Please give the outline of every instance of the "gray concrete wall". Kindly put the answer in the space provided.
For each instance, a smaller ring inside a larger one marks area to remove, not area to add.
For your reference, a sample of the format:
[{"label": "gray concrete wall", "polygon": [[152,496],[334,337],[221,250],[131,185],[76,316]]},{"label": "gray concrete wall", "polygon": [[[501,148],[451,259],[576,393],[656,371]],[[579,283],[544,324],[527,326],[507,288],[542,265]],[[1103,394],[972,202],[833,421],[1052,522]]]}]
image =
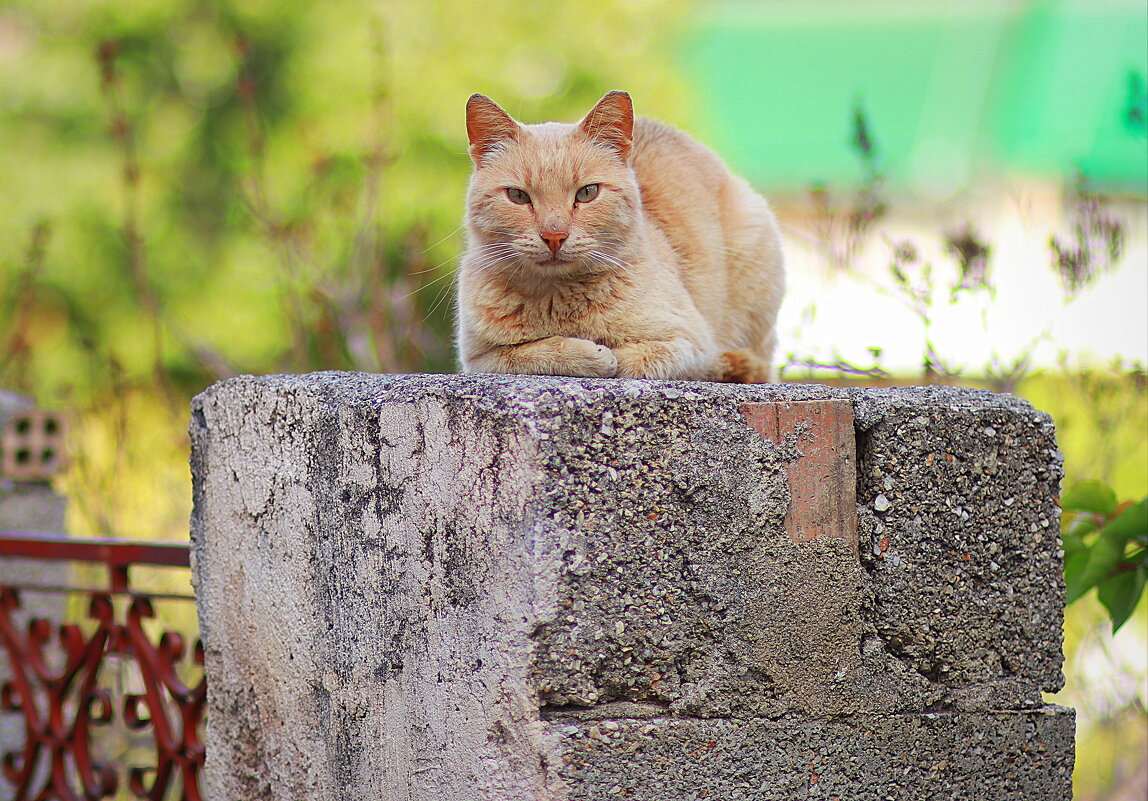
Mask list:
[{"label": "gray concrete wall", "polygon": [[[193,403],[193,555],[209,686],[207,797],[223,799],[662,799],[901,798],[1068,799],[1073,752],[1072,711],[1042,705],[1040,693],[1061,687],[1061,584],[1056,496],[1062,468],[1049,418],[1016,398],[953,388],[853,390],[801,385],[729,386],[700,383],[493,376],[376,376],[328,373],[294,377],[237,378],[209,389]],[[796,542],[784,530],[791,489],[786,470],[813,444],[765,439],[747,422],[744,403],[828,399],[849,400],[856,420],[858,546],[833,538]]]}]

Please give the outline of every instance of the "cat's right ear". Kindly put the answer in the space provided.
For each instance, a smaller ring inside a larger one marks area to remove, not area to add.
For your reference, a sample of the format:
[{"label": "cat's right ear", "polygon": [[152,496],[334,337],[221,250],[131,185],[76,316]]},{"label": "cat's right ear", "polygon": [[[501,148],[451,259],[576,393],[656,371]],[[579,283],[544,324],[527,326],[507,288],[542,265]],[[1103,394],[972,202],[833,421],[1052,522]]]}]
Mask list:
[{"label": "cat's right ear", "polygon": [[509,141],[517,141],[521,129],[519,125],[496,104],[484,95],[475,94],[470,97],[466,107],[466,125],[470,144],[469,153],[476,166],[481,167],[488,156]]},{"label": "cat's right ear", "polygon": [[632,103],[628,93],[620,91],[611,91],[606,94],[587,115],[580,124],[580,128],[590,139],[615,151],[624,163],[628,160],[632,145],[634,118]]}]

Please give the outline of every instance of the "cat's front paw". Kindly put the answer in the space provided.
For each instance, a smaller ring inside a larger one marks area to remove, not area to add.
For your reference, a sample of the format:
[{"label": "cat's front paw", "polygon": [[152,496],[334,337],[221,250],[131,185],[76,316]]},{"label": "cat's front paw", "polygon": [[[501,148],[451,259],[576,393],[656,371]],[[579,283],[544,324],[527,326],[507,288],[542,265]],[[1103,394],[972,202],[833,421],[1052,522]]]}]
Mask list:
[{"label": "cat's front paw", "polygon": [[609,348],[589,340],[574,338],[556,338],[562,341],[558,348],[556,374],[586,377],[614,377],[618,371],[618,361],[613,351]]},{"label": "cat's front paw", "polygon": [[624,343],[614,348],[614,353],[618,362],[618,376],[628,378],[663,379],[675,379],[691,377],[695,371],[693,363],[697,352],[683,339],[666,341],[633,341]]},{"label": "cat's front paw", "polygon": [[586,339],[557,336],[552,336],[538,340],[514,345],[498,346],[469,355],[463,364],[465,372],[481,372],[535,375],[557,375],[579,377],[614,377],[618,371],[618,360],[609,348]]}]

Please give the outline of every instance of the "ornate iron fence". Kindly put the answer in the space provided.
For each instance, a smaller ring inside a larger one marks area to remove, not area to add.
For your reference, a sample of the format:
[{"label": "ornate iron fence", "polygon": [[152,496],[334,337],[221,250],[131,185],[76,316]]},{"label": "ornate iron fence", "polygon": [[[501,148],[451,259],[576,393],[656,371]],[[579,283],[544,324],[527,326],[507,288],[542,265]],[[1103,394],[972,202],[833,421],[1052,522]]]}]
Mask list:
[{"label": "ornate iron fence", "polygon": [[[0,757],[0,770],[13,799],[75,801],[120,798],[201,800],[198,777],[204,756],[201,726],[205,700],[202,645],[197,639],[189,655],[184,635],[164,629],[165,622],[156,616],[157,602],[188,602],[191,594],[141,591],[132,585],[132,566],[189,567],[187,544],[129,542],[106,539],[75,539],[54,535],[0,532],[0,557],[96,564],[106,568],[106,580],[94,588],[9,583],[0,587],[0,635],[8,676],[0,687],[0,710],[10,727],[14,719],[23,722],[23,743]],[[62,593],[87,605],[87,617],[54,626],[48,619],[28,614],[22,607],[22,597],[32,593]],[[100,750],[101,729],[129,731],[130,749],[110,758]],[[107,673],[117,673],[117,686],[109,687]]]}]

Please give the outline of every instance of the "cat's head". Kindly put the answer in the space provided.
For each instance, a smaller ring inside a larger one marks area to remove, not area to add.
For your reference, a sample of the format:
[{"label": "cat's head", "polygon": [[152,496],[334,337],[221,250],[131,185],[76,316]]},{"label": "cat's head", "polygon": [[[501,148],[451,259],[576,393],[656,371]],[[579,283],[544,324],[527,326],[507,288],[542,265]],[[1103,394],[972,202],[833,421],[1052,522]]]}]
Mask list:
[{"label": "cat's head", "polygon": [[640,196],[635,175],[629,165],[634,119],[629,94],[617,91],[606,94],[579,124],[548,123],[522,126],[486,96],[472,95],[467,105],[467,128],[470,144],[469,151],[475,167],[469,190],[467,221],[471,237],[472,262],[481,269],[525,269],[542,276],[624,270],[640,213]]}]

